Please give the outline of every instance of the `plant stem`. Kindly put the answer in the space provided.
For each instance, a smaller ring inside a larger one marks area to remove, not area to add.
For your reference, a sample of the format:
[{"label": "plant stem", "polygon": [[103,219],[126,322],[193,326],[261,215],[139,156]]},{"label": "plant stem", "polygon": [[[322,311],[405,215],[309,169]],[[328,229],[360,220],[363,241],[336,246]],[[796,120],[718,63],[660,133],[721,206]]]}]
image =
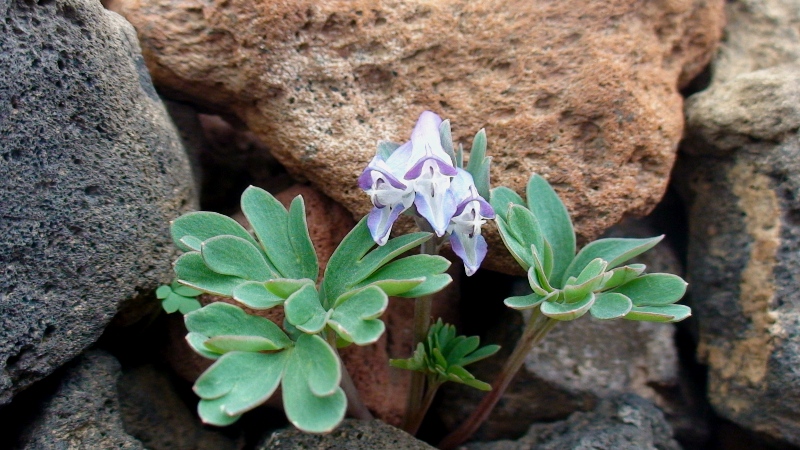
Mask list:
[{"label": "plant stem", "polygon": [[516,374],[524,363],[526,357],[533,347],[544,338],[549,331],[554,327],[557,321],[541,314],[537,306],[530,318],[520,339],[505,364],[503,369],[493,383],[491,392],[487,393],[468,419],[441,441],[438,447],[443,450],[449,450],[454,448],[467,440],[480,426],[486,420],[496,404],[503,395]]},{"label": "plant stem", "polygon": [[428,375],[426,382],[426,389],[419,409],[415,411],[414,415],[408,419],[408,428],[404,430],[413,435],[416,434],[428,411],[433,401],[441,383],[436,383],[434,377]]},{"label": "plant stem", "polygon": [[[404,420],[403,429],[410,434],[415,434],[419,424],[414,424],[420,414],[424,415],[424,411],[420,412],[423,408],[423,400],[426,395],[426,375],[421,372],[413,371],[411,375],[411,381]],[[416,299],[414,312],[413,329],[414,342],[412,348],[412,353],[419,343],[425,341],[430,325],[433,295],[427,295]],[[438,255],[437,238],[433,237],[421,245],[420,254]],[[417,222],[423,231],[432,231],[429,225],[425,222]],[[418,418],[421,424],[422,418]]]},{"label": "plant stem", "polygon": [[372,420],[373,416],[361,399],[347,368],[342,359],[336,346],[336,335],[329,329],[326,336],[328,342],[334,350],[336,355],[339,360],[341,368],[341,380],[340,385],[344,392],[348,401],[347,406],[347,413],[354,418],[362,420]]}]

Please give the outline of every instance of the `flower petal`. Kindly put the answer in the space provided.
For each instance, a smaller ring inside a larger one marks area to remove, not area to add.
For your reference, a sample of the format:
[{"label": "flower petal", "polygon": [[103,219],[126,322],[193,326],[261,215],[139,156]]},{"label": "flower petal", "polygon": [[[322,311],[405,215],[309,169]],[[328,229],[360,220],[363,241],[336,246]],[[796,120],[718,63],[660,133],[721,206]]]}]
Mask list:
[{"label": "flower petal", "polygon": [[483,235],[477,234],[471,236],[461,233],[452,233],[450,237],[451,246],[453,250],[462,260],[464,264],[466,275],[471,276],[476,272],[487,254],[488,246]]}]

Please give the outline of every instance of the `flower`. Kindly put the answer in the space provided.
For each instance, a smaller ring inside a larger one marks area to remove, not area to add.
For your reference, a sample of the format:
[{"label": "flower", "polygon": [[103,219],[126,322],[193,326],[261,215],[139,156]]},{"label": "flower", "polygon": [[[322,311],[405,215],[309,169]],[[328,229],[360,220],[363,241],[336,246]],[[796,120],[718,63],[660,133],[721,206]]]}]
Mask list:
[{"label": "flower", "polygon": [[437,114],[426,110],[420,116],[412,132],[410,141],[401,145],[387,156],[379,154],[373,158],[358,179],[359,186],[368,194],[373,205],[367,219],[368,228],[377,245],[384,245],[387,241],[393,225],[400,214],[414,206],[416,214],[424,218],[439,238],[449,234],[453,250],[464,262],[467,275],[475,273],[486,255],[487,245],[481,234],[481,227],[487,219],[493,219],[495,214],[488,202],[478,194],[472,175],[462,168],[455,168],[453,160],[443,147],[440,131],[442,120]]},{"label": "flower", "polygon": [[458,174],[452,181],[451,185],[452,189],[451,193],[458,201],[456,211],[450,222],[447,230],[450,235],[450,242],[454,252],[461,258],[464,263],[467,276],[474,274],[486,256],[488,246],[484,238],[481,234],[481,227],[487,220],[495,217],[494,211],[488,202],[477,193],[472,176],[466,171],[458,168]]}]

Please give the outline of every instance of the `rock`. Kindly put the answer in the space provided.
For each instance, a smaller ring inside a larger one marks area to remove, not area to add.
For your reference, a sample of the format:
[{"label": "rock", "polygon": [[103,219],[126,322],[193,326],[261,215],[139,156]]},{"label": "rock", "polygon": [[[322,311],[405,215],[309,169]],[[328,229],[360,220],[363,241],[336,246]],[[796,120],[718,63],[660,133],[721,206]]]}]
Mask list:
[{"label": "rock", "polygon": [[149,450],[191,449],[202,450],[238,450],[244,446],[243,439],[232,439],[221,433],[219,429],[203,427],[194,410],[189,408],[179,396],[169,377],[151,364],[147,364],[124,372],[119,379],[117,386],[120,405],[120,415],[127,433],[138,439]]},{"label": "rock", "polygon": [[[633,392],[673,412],[677,419],[692,412],[680,392],[677,353],[674,341],[675,325],[620,320],[602,321],[587,315],[577,320],[560,323],[529,353],[525,363],[488,419],[475,436],[483,441],[521,435],[533,422],[559,420],[576,411],[585,411],[594,407],[599,399],[621,392]],[[509,309],[486,336],[485,343],[499,343],[502,347],[501,356],[490,358],[475,365],[474,373],[481,380],[491,382],[500,370],[522,331],[524,323],[519,313]],[[438,412],[447,428],[454,429],[471,413],[484,393],[462,386],[450,386],[444,392]],[[635,261],[647,265],[649,272],[683,273],[673,250],[667,245],[661,244]],[[608,236],[649,237],[659,234],[641,222],[629,221],[610,230]],[[522,295],[530,292],[526,280],[520,280],[520,290],[512,295]]]},{"label": "rock", "polygon": [[41,411],[23,432],[16,447],[23,450],[62,449],[145,449],[142,443],[125,432],[120,415],[120,408],[116,388],[117,380],[120,374],[120,365],[114,357],[107,353],[95,350],[78,357],[64,373],[58,389],[41,407]]},{"label": "rock", "polygon": [[800,60],[800,34],[797,27],[800,22],[800,0],[738,0],[727,2],[725,11],[729,22],[725,29],[725,39],[711,65],[714,83],[724,83],[740,75],[775,66]]},{"label": "rock", "polygon": [[2,1],[4,18],[0,22],[0,126],[0,236],[0,267],[5,268],[0,276],[0,405],[9,402],[13,395],[78,355],[95,341],[118,310],[129,304],[153,304],[147,294],[170,279],[175,250],[169,239],[168,222],[195,205],[190,169],[177,135],[151,83],[132,27],[116,14],[104,10],[99,2],[86,0],[55,0],[36,2]]},{"label": "rock", "polygon": [[[784,124],[800,119],[795,103],[800,85],[800,65],[780,66],[740,75],[724,83],[713,83],[711,88],[694,96],[687,104],[689,118],[694,117],[692,135],[713,135],[717,138],[687,143],[687,152],[692,155],[681,161],[675,178],[681,181],[689,205],[690,233],[688,273],[695,312],[699,326],[699,357],[709,368],[708,394],[711,403],[718,414],[750,430],[775,440],[800,446],[800,391],[788,387],[800,385],[800,279],[797,270],[800,258],[800,138],[796,131],[775,133]],[[749,110],[729,109],[720,120],[716,111],[723,104],[754,105],[778,121],[748,123]]]},{"label": "rock", "polygon": [[403,431],[377,420],[365,421],[347,419],[332,432],[324,435],[304,433],[292,427],[273,433],[262,442],[256,449],[265,450],[326,449],[368,450],[379,449],[408,450],[433,450],[434,448],[408,434]]},{"label": "rock", "polygon": [[[477,129],[487,128],[494,181],[522,192],[531,173],[542,173],[564,197],[583,240],[594,238],[625,215],[646,214],[664,194],[683,126],[680,90],[707,64],[721,35],[724,0],[674,0],[633,5],[627,1],[518,2],[502,0],[475,3],[467,0],[389,2],[384,0],[267,2],[263,5],[246,0],[210,4],[197,0],[169,1],[114,0],[108,5],[128,18],[137,28],[151,72],[160,88],[202,105],[236,115],[259,136],[291,173],[306,179],[360,218],[371,208],[366,197],[356,186],[356,178],[374,154],[377,140],[406,141],[418,114],[429,108],[452,120],[455,139],[468,145]],[[499,251],[490,253],[484,267],[510,272],[519,271],[509,256]],[[490,247],[503,248],[495,231],[489,235]]]},{"label": "rock", "polygon": [[626,394],[603,400],[593,412],[576,412],[564,421],[547,424],[538,424],[531,426],[526,435],[516,441],[500,441],[467,445],[467,450],[559,450],[563,449],[588,450],[679,450],[680,446],[672,438],[672,431],[660,410],[651,403],[633,394]]}]

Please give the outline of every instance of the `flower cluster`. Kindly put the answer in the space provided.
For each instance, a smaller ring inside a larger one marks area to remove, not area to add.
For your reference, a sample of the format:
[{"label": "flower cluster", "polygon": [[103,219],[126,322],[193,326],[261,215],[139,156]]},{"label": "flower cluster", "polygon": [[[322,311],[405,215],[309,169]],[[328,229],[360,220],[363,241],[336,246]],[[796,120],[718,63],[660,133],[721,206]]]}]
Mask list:
[{"label": "flower cluster", "polygon": [[368,215],[368,226],[375,242],[380,245],[385,245],[393,224],[400,214],[408,210],[424,219],[439,238],[450,235],[450,243],[455,253],[463,260],[467,275],[472,275],[479,267],[487,252],[487,244],[481,233],[481,227],[487,219],[493,219],[495,215],[491,206],[478,192],[472,174],[457,164],[456,158],[445,150],[441,131],[442,119],[433,112],[425,111],[420,116],[412,132],[410,140],[387,153],[378,152],[358,179],[359,185],[369,195],[374,207]]}]

